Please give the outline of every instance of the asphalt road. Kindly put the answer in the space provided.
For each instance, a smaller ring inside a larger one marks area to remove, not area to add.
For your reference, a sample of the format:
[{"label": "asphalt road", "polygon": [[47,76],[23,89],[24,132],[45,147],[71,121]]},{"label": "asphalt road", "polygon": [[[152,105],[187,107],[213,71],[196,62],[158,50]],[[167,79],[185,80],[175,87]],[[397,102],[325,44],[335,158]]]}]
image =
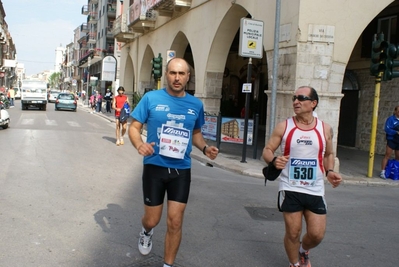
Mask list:
[{"label": "asphalt road", "polygon": [[[140,255],[137,249],[137,240],[142,212],[141,177],[142,159],[128,142],[118,148],[115,144],[114,125],[107,120],[81,110],[75,112],[55,111],[49,103],[47,111],[32,110],[20,111],[18,100],[15,108],[9,110],[12,121],[9,129],[0,130],[2,165],[0,176],[0,233],[1,240],[0,266],[38,266],[42,267],[59,266],[120,266],[124,267],[141,266],[161,267],[165,229],[165,218],[155,230],[153,252],[146,257]],[[241,175],[206,165],[193,160],[191,193],[185,217],[183,238],[176,262],[180,267],[241,266],[289,266],[283,247],[284,226],[281,215],[276,208],[277,183],[269,183],[265,188],[261,179]],[[324,242],[311,252],[312,266],[385,266],[396,266],[399,259],[397,241],[399,234],[398,187],[378,187],[346,185],[333,189],[328,186],[326,192],[329,209],[327,231]]]}]

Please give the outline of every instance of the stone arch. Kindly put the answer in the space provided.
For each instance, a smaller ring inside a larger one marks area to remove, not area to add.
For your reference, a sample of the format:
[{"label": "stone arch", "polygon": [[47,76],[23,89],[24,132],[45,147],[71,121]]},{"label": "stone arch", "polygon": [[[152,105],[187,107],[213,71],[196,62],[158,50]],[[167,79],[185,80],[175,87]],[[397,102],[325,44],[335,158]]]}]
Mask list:
[{"label": "stone arch", "polygon": [[151,89],[155,89],[157,85],[154,82],[152,78],[152,65],[151,61],[155,56],[153,50],[150,45],[147,45],[144,51],[142,61],[141,59],[140,79],[138,84],[137,91],[142,94],[147,90]]},{"label": "stone arch", "polygon": [[126,58],[125,67],[123,68],[124,72],[124,76],[123,74],[124,79],[122,83],[126,91],[126,94],[129,95],[133,94],[134,90],[134,83],[135,79],[133,62],[130,56],[129,56],[127,57]]}]

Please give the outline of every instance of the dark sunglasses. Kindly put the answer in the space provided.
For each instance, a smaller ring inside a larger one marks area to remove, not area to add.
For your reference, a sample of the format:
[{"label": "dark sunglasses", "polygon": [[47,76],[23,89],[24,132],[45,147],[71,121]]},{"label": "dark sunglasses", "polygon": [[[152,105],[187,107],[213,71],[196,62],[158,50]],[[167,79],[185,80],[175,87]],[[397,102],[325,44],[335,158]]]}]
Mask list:
[{"label": "dark sunglasses", "polygon": [[298,99],[299,102],[300,100],[300,102],[308,100],[313,101],[313,99],[307,96],[303,95],[294,95],[292,98],[292,100],[293,102]]}]

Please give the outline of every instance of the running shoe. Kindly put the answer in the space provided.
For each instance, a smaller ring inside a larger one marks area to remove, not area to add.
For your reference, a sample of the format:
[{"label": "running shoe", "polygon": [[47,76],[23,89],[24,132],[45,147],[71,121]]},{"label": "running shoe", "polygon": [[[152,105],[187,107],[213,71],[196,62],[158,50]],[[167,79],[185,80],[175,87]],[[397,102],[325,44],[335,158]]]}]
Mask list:
[{"label": "running shoe", "polygon": [[124,141],[122,137],[120,140],[120,145],[124,145]]},{"label": "running shoe", "polygon": [[303,253],[299,253],[299,255],[300,267],[311,267],[311,264],[309,258],[309,251],[307,251]]},{"label": "running shoe", "polygon": [[379,177],[383,179],[386,179],[385,172],[385,170],[382,170]]},{"label": "running shoe", "polygon": [[291,263],[289,267],[299,267],[301,266],[296,264],[294,265],[292,264]]},{"label": "running shoe", "polygon": [[138,242],[138,246],[139,250],[142,255],[148,255],[150,252],[152,248],[152,242],[153,228],[149,233],[145,233],[145,229],[143,227],[142,230],[140,233],[139,241]]}]

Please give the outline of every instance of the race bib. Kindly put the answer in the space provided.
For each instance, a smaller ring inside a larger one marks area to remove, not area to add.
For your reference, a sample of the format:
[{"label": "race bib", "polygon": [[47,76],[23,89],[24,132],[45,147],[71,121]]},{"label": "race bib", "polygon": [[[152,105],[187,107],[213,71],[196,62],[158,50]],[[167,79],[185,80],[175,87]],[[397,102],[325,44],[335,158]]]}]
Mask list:
[{"label": "race bib", "polygon": [[163,124],[161,129],[160,142],[160,155],[173,158],[179,159],[183,159],[190,139],[190,130],[187,129]]},{"label": "race bib", "polygon": [[289,164],[289,182],[291,185],[300,186],[313,186],[315,183],[317,176],[317,160],[315,159],[305,159],[291,158]]}]

